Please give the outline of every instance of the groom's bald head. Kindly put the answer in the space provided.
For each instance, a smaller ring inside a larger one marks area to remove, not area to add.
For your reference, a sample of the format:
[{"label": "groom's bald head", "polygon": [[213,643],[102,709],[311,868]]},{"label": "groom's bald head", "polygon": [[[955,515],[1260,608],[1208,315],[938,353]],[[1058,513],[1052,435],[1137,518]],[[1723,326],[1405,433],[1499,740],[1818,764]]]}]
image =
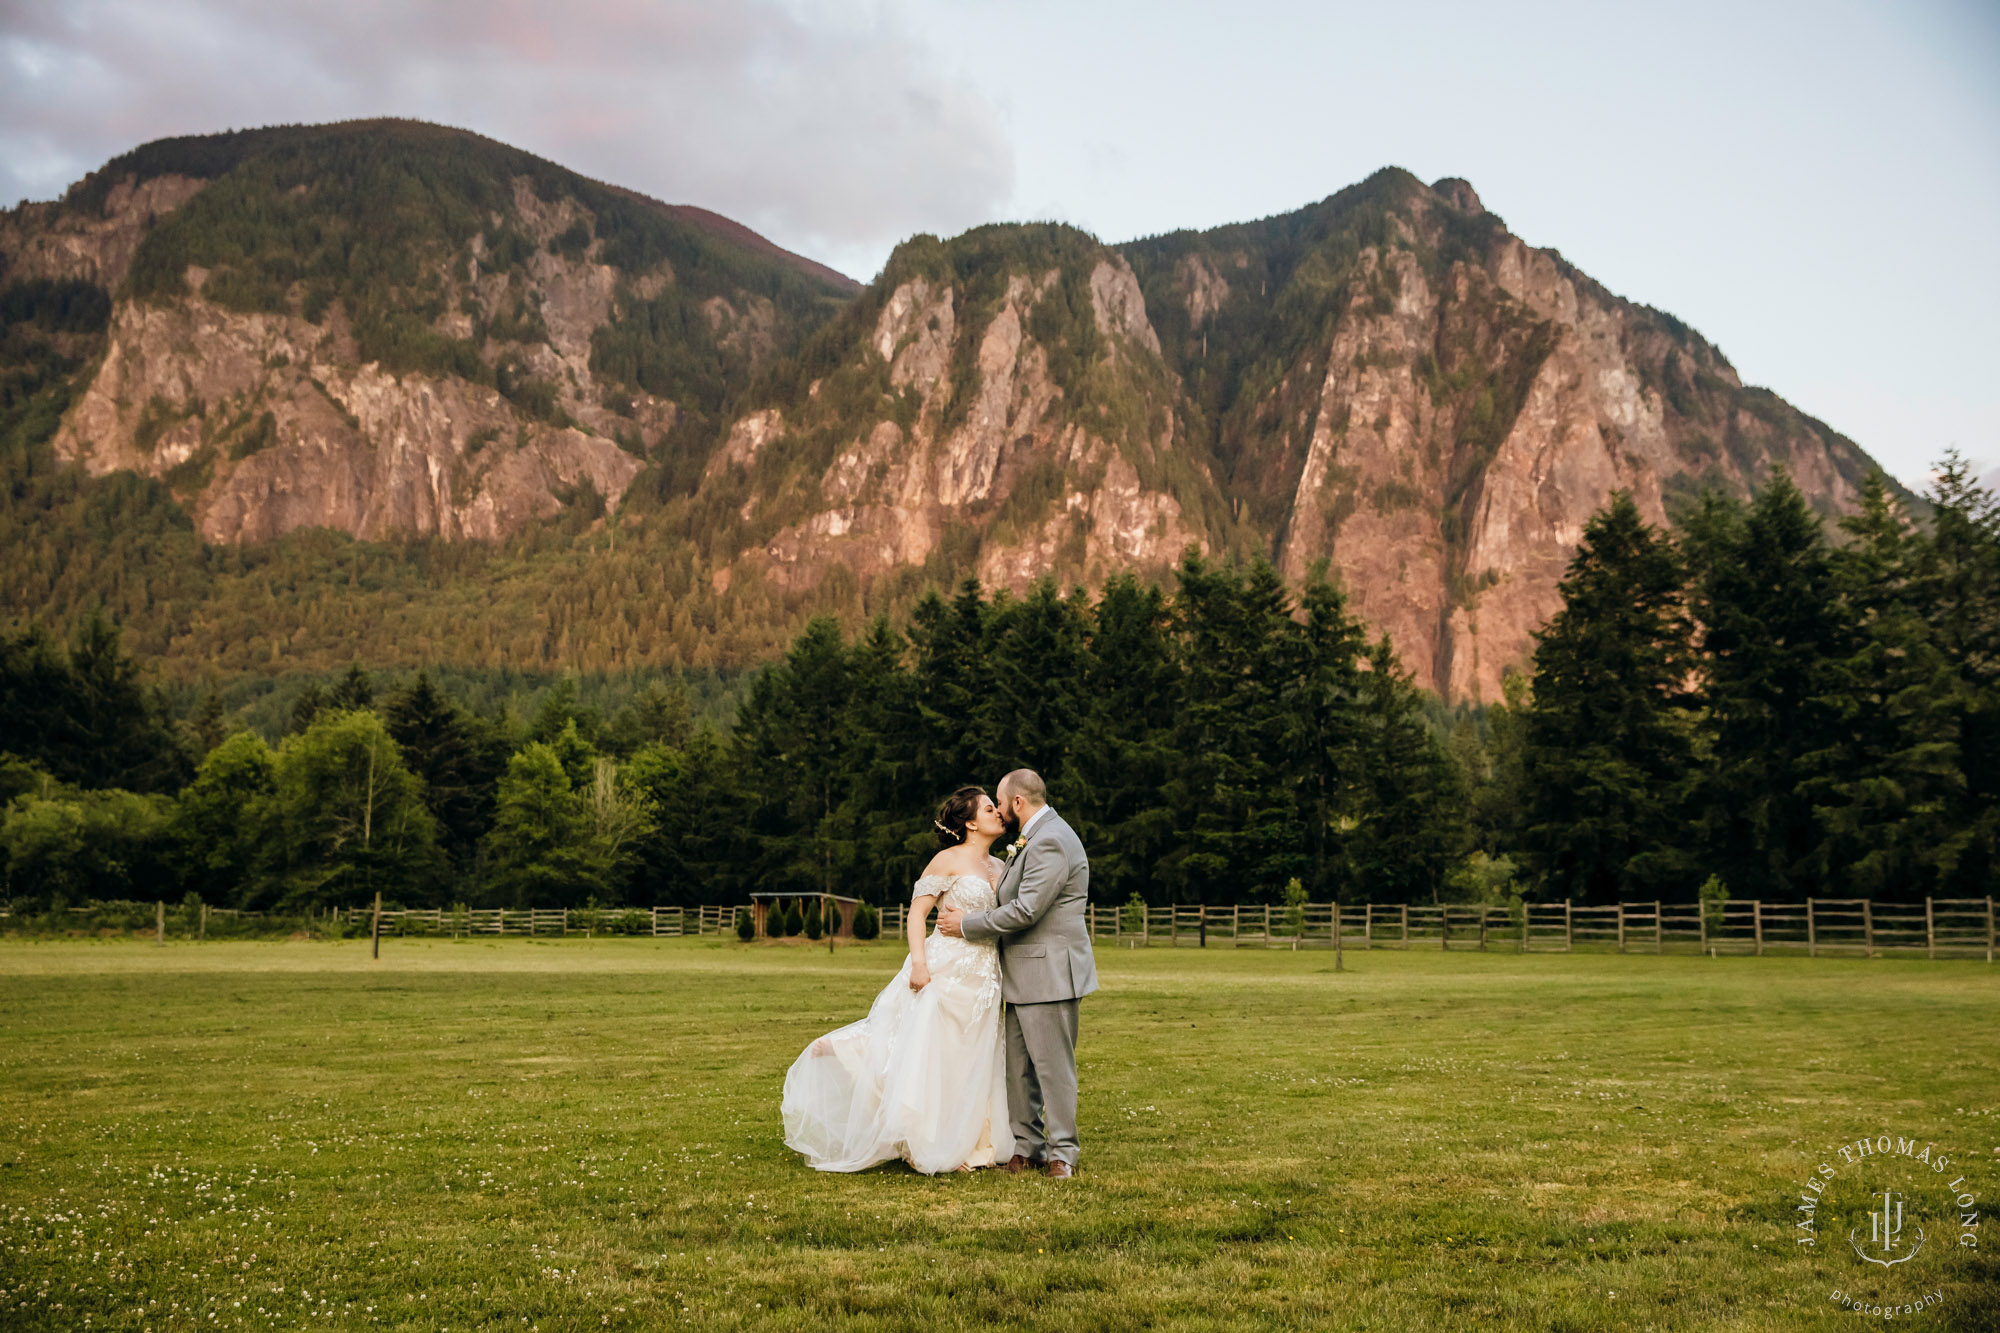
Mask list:
[{"label": "groom's bald head", "polygon": [[1000,804],[1005,808],[1016,796],[1023,799],[1033,806],[1039,807],[1047,804],[1047,787],[1040,775],[1032,770],[1021,768],[1008,773],[1000,780],[997,789]]}]

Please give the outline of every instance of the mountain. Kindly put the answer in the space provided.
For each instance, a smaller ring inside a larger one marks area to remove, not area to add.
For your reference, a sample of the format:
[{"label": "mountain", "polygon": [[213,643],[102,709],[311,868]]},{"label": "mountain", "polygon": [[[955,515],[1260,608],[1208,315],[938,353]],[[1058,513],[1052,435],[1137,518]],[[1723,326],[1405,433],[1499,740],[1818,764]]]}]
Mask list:
[{"label": "mountain", "polygon": [[388,121],[254,131],[152,143],[107,165],[55,204],[18,209],[0,228],[9,282],[83,282],[116,293],[100,367],[54,438],[55,453],[97,474],[128,469],[167,481],[210,542],[267,541],[302,527],[333,527],[360,537],[498,538],[564,507],[565,497],[587,489],[614,506],[639,472],[663,453],[702,447],[729,392],[837,309],[858,285],[719,216],[606,187],[498,143],[429,125]]},{"label": "mountain", "polygon": [[947,243],[919,237],[897,251],[882,275],[734,418],[708,474],[735,510],[723,547],[777,585],[796,590],[843,568],[868,580],[908,566],[967,571],[1017,590],[1044,573],[1090,582],[1113,569],[1163,570],[1188,543],[1219,553],[1266,552],[1293,578],[1324,560],[1422,683],[1454,696],[1497,698],[1502,671],[1527,659],[1533,630],[1560,604],[1554,588],[1586,521],[1615,488],[1630,488],[1649,519],[1711,484],[1742,494],[1769,465],[1784,466],[1827,513],[1849,508],[1872,464],[1856,445],[1764,390],[1744,387],[1722,353],[1672,316],[1616,298],[1560,258],[1514,238],[1462,180],[1427,185],[1388,169],[1318,205],[1265,221],[1105,247],[1076,231],[1046,226],[985,227]]},{"label": "mountain", "polygon": [[[1189,546],[1222,558],[1266,554],[1294,577],[1324,560],[1422,683],[1456,697],[1497,697],[1502,670],[1524,662],[1585,520],[1619,486],[1655,521],[1706,485],[1744,492],[1769,465],[1785,466],[1826,513],[1848,508],[1871,464],[1856,445],[1766,391],[1744,386],[1721,352],[1672,316],[1616,298],[1560,258],[1516,239],[1464,181],[1424,182],[1392,168],[1297,213],[1111,246],[1062,225],[998,225],[906,242],[865,289],[703,209],[664,205],[459,130],[387,120],[160,141],[107,164],[59,201],[0,214],[0,423],[15,480],[0,539],[17,571],[4,593],[11,615],[69,619],[108,606],[180,670],[279,671],[348,660],[585,667],[746,662],[770,653],[807,615],[891,612],[968,574],[1019,591],[1041,576],[1089,584],[1116,570],[1159,578]],[[99,481],[64,482],[71,462]]]}]

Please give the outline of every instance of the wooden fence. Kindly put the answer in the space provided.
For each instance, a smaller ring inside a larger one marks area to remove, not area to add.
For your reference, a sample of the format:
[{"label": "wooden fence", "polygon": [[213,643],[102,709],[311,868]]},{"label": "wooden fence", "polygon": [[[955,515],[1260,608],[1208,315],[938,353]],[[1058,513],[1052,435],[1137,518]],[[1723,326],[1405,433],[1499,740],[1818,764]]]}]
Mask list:
[{"label": "wooden fence", "polygon": [[[704,906],[692,908],[666,907],[624,909],[383,909],[381,930],[384,936],[558,936],[631,935],[656,937],[734,934],[736,906]],[[367,928],[372,918],[371,908],[336,910],[334,919]]]},{"label": "wooden fence", "polygon": [[[1593,951],[1874,957],[1892,955],[1995,960],[1995,902],[1993,898],[1894,902],[1830,899],[1775,904],[1750,899],[1712,904],[1641,902],[1581,906],[1568,902],[1527,904],[1515,912],[1499,906],[1394,904],[1113,907],[1093,904],[1086,910],[1093,938],[1120,947],[1388,948],[1503,949],[1519,952]],[[383,909],[380,933],[386,936],[733,936],[738,906],[617,909]],[[903,933],[907,906],[896,902],[881,909],[881,934],[892,941]],[[372,910],[334,909],[334,924],[369,929]],[[200,933],[205,936],[207,917],[256,919],[264,913],[205,908]],[[166,907],[153,905],[164,940]],[[99,904],[144,909],[148,904]]]},{"label": "wooden fence", "polygon": [[[1564,902],[1525,905],[1516,915],[1503,907],[1474,905],[1334,904],[1224,906],[1088,907],[1093,938],[1126,947],[1335,948],[1359,948],[1504,949],[1517,952],[1774,953],[1872,957],[1883,955],[1995,959],[1995,901],[1984,899],[1925,899],[1920,904],[1828,899],[1779,904],[1750,900],[1714,904],[1641,902],[1588,906]],[[892,904],[882,910],[882,935],[893,939],[904,931],[906,905]]]}]

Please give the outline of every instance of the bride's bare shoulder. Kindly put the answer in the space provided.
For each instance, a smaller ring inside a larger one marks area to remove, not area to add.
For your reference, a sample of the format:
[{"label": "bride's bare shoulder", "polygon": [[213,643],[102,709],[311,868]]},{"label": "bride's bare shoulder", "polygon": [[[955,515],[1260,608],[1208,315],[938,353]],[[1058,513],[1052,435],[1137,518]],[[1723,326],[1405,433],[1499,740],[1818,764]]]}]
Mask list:
[{"label": "bride's bare shoulder", "polygon": [[934,855],[924,869],[923,877],[946,876],[957,872],[953,862],[952,850],[943,850]]}]

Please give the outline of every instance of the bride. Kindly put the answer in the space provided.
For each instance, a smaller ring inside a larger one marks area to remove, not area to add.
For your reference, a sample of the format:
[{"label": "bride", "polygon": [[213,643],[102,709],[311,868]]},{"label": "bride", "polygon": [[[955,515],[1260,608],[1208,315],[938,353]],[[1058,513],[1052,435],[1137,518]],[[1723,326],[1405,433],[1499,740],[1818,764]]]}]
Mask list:
[{"label": "bride", "polygon": [[999,957],[995,944],[923,933],[930,907],[939,902],[970,912],[993,908],[1003,866],[988,850],[1005,829],[1000,812],[980,787],[968,786],[951,795],[934,820],[943,846],[914,886],[907,927],[910,952],[901,971],[874,1000],[867,1017],[813,1041],[786,1076],[782,1105],[786,1143],[820,1171],[858,1171],[898,1157],[927,1175],[1007,1162],[1013,1151],[1005,1088]]}]

